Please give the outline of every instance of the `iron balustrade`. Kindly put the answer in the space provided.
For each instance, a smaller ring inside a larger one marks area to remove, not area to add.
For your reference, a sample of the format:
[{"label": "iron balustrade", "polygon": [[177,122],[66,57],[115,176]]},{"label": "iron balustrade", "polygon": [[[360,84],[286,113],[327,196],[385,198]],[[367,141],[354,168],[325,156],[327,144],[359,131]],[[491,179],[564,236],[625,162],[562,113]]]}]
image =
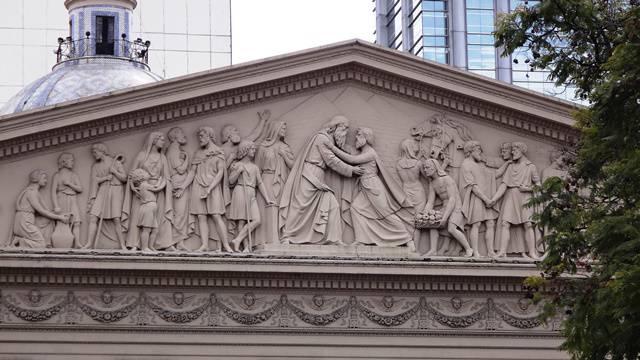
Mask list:
[{"label": "iron balustrade", "polygon": [[104,56],[111,56],[128,59],[146,64],[148,64],[148,54],[150,41],[144,41],[139,38],[133,41],[127,40],[124,33],[120,39],[116,39],[108,43],[97,41],[99,39],[88,35],[84,38],[74,40],[70,37],[64,38],[58,38],[58,47],[55,51],[57,63],[73,59],[77,59],[85,57]]}]

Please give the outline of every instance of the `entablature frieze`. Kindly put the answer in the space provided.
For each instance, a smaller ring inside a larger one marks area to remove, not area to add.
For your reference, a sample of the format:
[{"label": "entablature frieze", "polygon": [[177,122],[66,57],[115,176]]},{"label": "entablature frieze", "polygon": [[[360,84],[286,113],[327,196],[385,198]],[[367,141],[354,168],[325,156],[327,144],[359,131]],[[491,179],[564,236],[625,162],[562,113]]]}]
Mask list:
[{"label": "entablature frieze", "polygon": [[[12,138],[7,135],[0,142],[0,161],[8,160],[61,146],[96,141],[102,138],[160,125],[168,126],[179,121],[213,115],[251,104],[265,102],[310,91],[315,91],[332,86],[351,84],[433,106],[440,110],[472,118],[489,124],[511,129],[524,135],[562,144],[575,142],[578,138],[578,131],[570,126],[542,118],[534,114],[522,112],[468,97],[463,94],[392,74],[356,62],[219,92],[212,94],[101,118],[99,112],[88,117],[81,114],[74,115],[78,119],[75,124],[56,128],[44,127],[44,123],[32,124],[25,121],[14,124],[10,121],[0,124],[0,131],[6,134],[29,132],[30,128],[43,130]],[[129,107],[135,109],[136,92],[132,91]]]}]

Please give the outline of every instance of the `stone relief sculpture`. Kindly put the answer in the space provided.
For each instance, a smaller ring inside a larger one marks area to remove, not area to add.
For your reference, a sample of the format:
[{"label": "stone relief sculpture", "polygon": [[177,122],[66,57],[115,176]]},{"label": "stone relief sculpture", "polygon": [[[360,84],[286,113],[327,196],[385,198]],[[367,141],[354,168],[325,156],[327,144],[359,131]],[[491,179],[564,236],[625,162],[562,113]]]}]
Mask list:
[{"label": "stone relief sculpture", "polygon": [[89,224],[88,241],[83,248],[95,248],[97,243],[98,237],[102,236],[103,222],[107,220],[113,223],[113,234],[104,233],[104,235],[117,241],[121,249],[126,249],[125,239],[122,232],[121,219],[124,197],[124,192],[123,185],[127,179],[127,175],[124,168],[124,155],[111,156],[106,145],[102,143],[96,143],[91,146],[91,151],[95,161],[91,169],[90,187],[88,204],[89,220]]},{"label": "stone relief sculpture", "polygon": [[[291,168],[295,160],[294,154],[285,140],[287,125],[285,121],[273,121],[268,123],[267,127],[266,136],[258,148],[255,160],[256,165],[260,168],[263,181],[266,191],[270,198],[277,204],[280,199],[283,187],[287,180]],[[258,204],[260,209],[262,209],[263,221],[261,226],[256,231],[256,240],[268,243],[277,243],[279,238],[278,231],[278,207],[266,207],[266,200],[258,195]]]},{"label": "stone relief sculpture", "polygon": [[166,152],[166,156],[169,167],[170,181],[173,192],[173,223],[172,234],[175,245],[178,250],[188,250],[183,243],[189,236],[190,231],[189,220],[190,215],[189,208],[189,191],[186,183],[191,162],[191,158],[187,151],[183,150],[187,142],[187,138],[181,127],[173,127],[167,134],[167,138],[170,142]]},{"label": "stone relief sculpture", "polygon": [[[58,214],[70,214],[69,225],[60,221],[61,227],[66,227],[71,234],[71,240],[66,247],[73,248],[80,247],[80,229],[81,219],[77,195],[83,191],[79,176],[73,171],[75,163],[75,159],[73,154],[64,152],[58,158],[58,171],[52,177],[51,192],[51,196],[53,207],[53,211]],[[55,247],[59,247],[55,244],[57,241],[53,241]]]},{"label": "stone relief sculpture", "polygon": [[[418,214],[425,208],[427,200],[427,194],[424,186],[421,180],[421,163],[419,159],[419,146],[414,139],[410,138],[404,140],[401,145],[401,155],[396,165],[396,170],[402,184],[402,189],[406,195],[406,199],[413,208],[412,216]],[[422,230],[416,228],[414,232],[414,242],[417,248],[421,239]]]},{"label": "stone relief sculpture", "polygon": [[47,184],[47,174],[42,170],[37,169],[31,172],[29,176],[29,185],[17,196],[13,227],[11,245],[26,248],[44,248],[49,246],[42,229],[36,222],[36,216],[41,216],[48,219],[67,223],[70,218],[70,214],[57,214],[46,208],[39,192],[39,190]]},{"label": "stone relief sculpture", "polygon": [[492,205],[502,198],[502,204],[500,208],[501,216],[501,235],[498,254],[499,257],[506,256],[508,243],[510,239],[510,235],[509,231],[511,226],[524,226],[524,234],[528,256],[534,259],[538,259],[538,255],[535,243],[536,239],[533,218],[534,209],[525,205],[533,194],[533,185],[540,185],[540,178],[535,165],[525,157],[527,150],[526,144],[519,142],[514,142],[512,145],[512,158],[513,162],[508,165],[502,179],[502,182],[491,201]]},{"label": "stone relief sculpture", "polygon": [[350,204],[350,210],[355,236],[356,243],[361,244],[384,246],[394,246],[407,245],[413,252],[415,248],[411,212],[412,205],[406,200],[406,196],[401,187],[386,170],[373,147],[374,143],[374,134],[370,128],[357,128],[355,149],[360,152],[356,155],[349,154],[330,143],[330,148],[339,158],[352,165],[359,165],[365,170],[358,179],[357,188]]},{"label": "stone relief sculpture", "polygon": [[232,194],[231,201],[229,208],[228,219],[236,221],[237,225],[238,233],[232,242],[234,251],[240,251],[240,245],[244,242],[244,252],[251,252],[253,244],[252,239],[252,233],[261,223],[261,219],[256,194],[256,187],[258,189],[265,200],[266,206],[271,207],[276,206],[265,186],[258,166],[253,163],[256,151],[256,147],[253,142],[244,140],[240,143],[236,157],[238,161],[232,164],[229,176],[229,184],[235,184]]},{"label": "stone relief sculpture", "polygon": [[553,149],[550,153],[550,165],[542,170],[542,183],[549,178],[554,176],[564,180],[568,179],[569,173],[567,167],[567,162],[570,155],[565,149]]},{"label": "stone relief sculpture", "polygon": [[136,216],[131,217],[136,219],[135,227],[139,228],[140,240],[140,249],[144,252],[152,252],[151,244],[156,238],[158,230],[157,212],[158,208],[157,199],[157,193],[166,187],[166,182],[163,178],[158,181],[151,179],[151,175],[143,168],[137,168],[132,171],[129,178],[131,189],[135,194],[140,203],[138,207]]},{"label": "stone relief sculpture", "polygon": [[[436,159],[428,159],[423,162],[423,172],[425,176],[431,179],[425,211],[433,210],[435,204],[436,196],[441,199],[443,203],[440,211],[442,214],[438,228],[446,227],[447,232],[458,241],[465,251],[465,257],[473,256],[474,252],[469,245],[464,232],[464,219],[462,211],[462,201],[457,187],[452,177],[447,174]],[[437,228],[432,228],[430,231],[430,250],[424,255],[429,256],[437,255],[439,232]]]},{"label": "stone relief sculpture", "polygon": [[460,177],[462,197],[462,213],[465,215],[466,223],[471,226],[469,234],[470,243],[476,257],[480,256],[478,244],[479,231],[482,224],[485,224],[485,240],[488,256],[495,256],[494,249],[495,222],[498,217],[498,213],[495,207],[495,203],[490,202],[496,191],[496,185],[494,173],[490,172],[483,162],[483,155],[481,146],[478,141],[472,140],[466,142],[464,146],[464,152],[466,157],[461,166]]},{"label": "stone relief sculpture", "polygon": [[344,145],[345,135],[349,125],[349,121],[346,117],[338,115],[325,124],[320,131],[309,139],[293,165],[288,179],[284,186],[280,202],[279,225],[282,230],[282,243],[311,244],[342,244],[342,225],[339,204],[331,188],[324,182],[325,172],[334,171],[346,177],[364,174],[364,169],[358,166],[354,167],[340,160],[330,148],[337,139]]},{"label": "stone relief sculpture", "polygon": [[[153,186],[159,186],[165,190],[157,195],[158,210],[155,216],[158,223],[158,230],[154,234],[155,236],[149,239],[149,250],[168,249],[173,249],[175,242],[171,231],[173,219],[172,192],[172,186],[170,180],[170,170],[168,161],[163,152],[166,139],[162,132],[151,132],[146,138],[142,149],[135,158],[131,169],[144,169],[149,175],[148,182]],[[122,211],[122,227],[127,232],[126,243],[127,247],[135,249],[141,249],[139,227],[135,225],[141,222],[138,217],[141,213],[138,209],[142,204],[139,197],[134,196],[135,190],[129,179],[127,186]]]},{"label": "stone relief sculpture", "polygon": [[271,114],[269,110],[265,110],[265,111],[257,113],[259,119],[258,123],[249,135],[248,135],[243,139],[235,126],[230,124],[224,126],[221,131],[222,139],[223,142],[221,147],[225,155],[225,160],[228,168],[237,159],[236,157],[238,146],[242,140],[246,140],[254,142],[261,136],[265,124],[270,117]]},{"label": "stone relief sculpture", "polygon": [[[200,149],[194,154],[188,176],[182,187],[177,191],[182,191],[191,184],[190,202],[189,207],[190,214],[197,218],[197,225],[196,229],[200,236],[202,246],[196,251],[207,251],[209,247],[209,237],[221,241],[222,245],[226,251],[231,252],[227,237],[227,227],[223,217],[226,212],[226,207],[230,202],[230,196],[224,151],[214,143],[216,139],[214,130],[210,127],[200,127],[197,132]],[[210,219],[214,222],[209,224]]]}]

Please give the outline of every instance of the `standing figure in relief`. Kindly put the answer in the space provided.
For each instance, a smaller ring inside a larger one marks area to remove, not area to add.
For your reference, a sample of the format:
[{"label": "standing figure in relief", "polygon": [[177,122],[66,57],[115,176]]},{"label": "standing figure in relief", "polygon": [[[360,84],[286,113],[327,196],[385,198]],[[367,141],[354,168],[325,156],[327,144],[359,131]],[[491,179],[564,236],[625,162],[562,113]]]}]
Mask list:
[{"label": "standing figure in relief", "polygon": [[73,170],[75,161],[73,154],[64,152],[58,157],[58,171],[52,176],[51,196],[55,214],[56,213],[70,214],[70,219],[71,231],[73,235],[73,241],[72,248],[80,247],[79,240],[80,225],[81,223],[80,212],[78,203],[77,194],[82,192],[83,190],[79,177]]},{"label": "standing figure in relief", "polygon": [[[224,152],[215,143],[215,131],[210,127],[200,127],[197,132],[200,148],[195,154],[186,180],[181,191],[191,184],[191,192],[189,208],[190,213],[197,218],[198,228],[202,244],[197,251],[208,251],[208,245],[210,234],[214,237],[212,229],[217,233],[216,239],[221,240],[222,245],[226,251],[231,252],[227,237],[227,227],[223,217],[226,212],[226,207],[230,202],[226,165]],[[213,220],[215,228],[210,229],[208,221],[209,216]]]},{"label": "standing figure in relief", "polygon": [[348,154],[332,144],[331,149],[336,155],[349,164],[362,166],[364,173],[359,177],[356,193],[352,200],[350,209],[356,243],[383,246],[396,246],[407,245],[411,251],[415,251],[415,246],[413,238],[413,227],[411,211],[413,207],[407,200],[402,188],[386,170],[373,147],[374,141],[373,131],[369,128],[358,128],[356,132],[356,147],[360,154],[355,155]]},{"label": "standing figure in relief", "polygon": [[[157,201],[158,209],[156,216],[158,223],[158,230],[149,241],[149,247],[153,250],[159,250],[163,249],[174,250],[175,241],[172,235],[173,209],[172,204],[172,186],[170,180],[170,168],[167,159],[163,153],[165,142],[165,135],[160,132],[151,132],[146,138],[143,148],[136,157],[132,165],[132,169],[144,169],[150,176],[148,181],[151,185],[156,186],[162,185],[163,192],[159,193]],[[127,235],[126,245],[130,248],[141,249],[139,229],[135,224],[139,223],[137,217],[139,213],[138,208],[142,205],[139,199],[134,196],[132,184],[128,184],[122,211],[122,223]]]},{"label": "standing figure in relief", "polygon": [[183,130],[179,127],[174,127],[167,132],[167,137],[170,143],[166,152],[166,157],[169,165],[170,179],[173,190],[173,207],[174,213],[172,235],[177,248],[181,250],[187,250],[183,243],[189,236],[189,192],[186,183],[191,162],[190,155],[184,150],[187,140]]},{"label": "standing figure in relief", "polygon": [[69,221],[69,214],[57,214],[51,211],[46,208],[39,192],[40,188],[44,187],[47,182],[47,176],[44,171],[39,169],[31,172],[29,176],[29,184],[18,196],[16,203],[11,245],[27,248],[43,248],[47,247],[47,243],[41,229],[36,223],[36,214],[52,220],[65,222]]},{"label": "standing figure in relief", "polygon": [[240,251],[240,246],[244,241],[244,252],[251,252],[253,244],[251,240],[252,233],[261,223],[261,219],[256,196],[256,186],[266,202],[266,206],[273,207],[275,204],[268,193],[263,182],[258,166],[252,162],[256,152],[256,147],[254,143],[250,141],[242,141],[239,146],[237,156],[238,161],[232,164],[229,176],[229,184],[235,184],[232,194],[231,201],[229,208],[228,218],[237,222],[238,233],[232,242],[233,247],[235,251]]},{"label": "standing figure in relief", "polygon": [[[421,181],[421,164],[418,158],[419,150],[419,144],[412,138],[404,140],[401,144],[401,156],[396,165],[396,170],[402,183],[402,188],[406,196],[407,201],[413,206],[413,211],[412,216],[424,210],[427,200],[427,195],[424,187]],[[420,229],[414,229],[414,243],[418,248],[422,232]]]},{"label": "standing figure in relief", "polygon": [[102,225],[104,220],[109,220],[113,221],[115,235],[121,249],[125,250],[126,246],[122,232],[121,219],[123,203],[123,183],[127,180],[127,175],[124,169],[124,159],[122,155],[114,157],[109,154],[108,149],[104,143],[97,143],[92,145],[91,150],[96,162],[92,165],[91,172],[91,178],[88,204],[89,216],[89,225],[88,240],[84,248],[95,248],[97,242],[97,238],[101,235]]},{"label": "standing figure in relief", "polygon": [[129,177],[133,191],[140,202],[140,206],[137,208],[138,214],[134,217],[138,220],[135,225],[139,228],[141,248],[142,252],[151,252],[150,241],[156,237],[158,226],[156,215],[158,207],[157,202],[157,197],[156,193],[162,190],[165,186],[163,178],[160,182],[154,182],[154,185],[150,181],[150,174],[145,170],[141,168],[137,168],[132,171]]},{"label": "standing figure in relief", "polygon": [[[280,199],[281,193],[295,159],[293,153],[285,140],[287,125],[284,121],[278,121],[276,122],[270,122],[267,126],[266,137],[260,145],[256,155],[256,165],[260,168],[263,181],[265,188],[270,199],[277,203]],[[260,209],[264,209],[262,225],[256,231],[256,243],[277,243],[279,238],[278,233],[278,207],[266,207],[266,203],[265,198],[258,197],[258,204]]]},{"label": "standing figure in relief", "polygon": [[484,157],[479,141],[470,140],[464,144],[464,150],[465,158],[461,165],[461,185],[463,190],[462,203],[462,211],[466,219],[466,223],[471,225],[469,237],[475,257],[479,257],[478,237],[481,224],[485,223],[485,239],[488,256],[495,256],[494,247],[495,221],[498,217],[498,213],[491,202],[491,197],[496,193],[496,186],[495,177],[482,162]]},{"label": "standing figure in relief", "polygon": [[307,141],[305,146],[293,165],[291,172],[283,189],[280,201],[279,226],[282,230],[282,243],[311,244],[342,244],[342,224],[339,205],[333,191],[325,182],[325,172],[330,169],[346,177],[363,174],[365,169],[347,164],[338,158],[331,148],[335,140],[344,141],[349,122],[346,117],[338,115],[325,124],[321,130]]},{"label": "standing figure in relief", "polygon": [[535,242],[535,231],[532,217],[535,209],[525,205],[532,197],[533,193],[533,185],[540,185],[540,178],[535,165],[525,157],[527,150],[526,144],[519,142],[514,142],[512,145],[512,158],[513,162],[509,164],[503,176],[501,184],[490,203],[495,203],[502,198],[502,203],[500,208],[501,216],[501,232],[499,252],[497,256],[501,257],[506,256],[507,248],[510,238],[510,230],[511,226],[523,225],[526,246],[529,256],[534,259],[538,258]]},{"label": "standing figure in relief", "polygon": [[228,168],[233,162],[237,161],[237,156],[238,146],[242,140],[246,140],[254,142],[261,136],[264,126],[270,115],[270,111],[268,110],[258,113],[259,122],[249,135],[244,138],[241,138],[239,131],[234,125],[229,124],[224,126],[221,131],[222,139],[223,142],[221,147],[225,155],[225,160]]},{"label": "standing figure in relief", "polygon": [[[431,179],[425,211],[432,210],[434,207],[436,196],[440,198],[443,203],[441,210],[442,216],[439,226],[440,229],[445,226],[450,235],[458,241],[465,251],[465,257],[472,257],[473,251],[469,245],[464,232],[464,218],[462,212],[462,203],[458,189],[453,179],[449,176],[435,159],[428,159],[423,162],[423,174],[427,177]],[[439,230],[437,229],[430,229],[430,250],[424,255],[429,256],[437,255]]]}]

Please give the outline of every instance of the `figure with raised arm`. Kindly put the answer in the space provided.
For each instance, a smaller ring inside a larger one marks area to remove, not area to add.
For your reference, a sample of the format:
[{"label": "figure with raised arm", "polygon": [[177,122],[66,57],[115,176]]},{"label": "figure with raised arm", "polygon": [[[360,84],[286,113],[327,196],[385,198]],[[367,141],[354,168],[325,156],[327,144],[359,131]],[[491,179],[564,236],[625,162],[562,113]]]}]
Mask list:
[{"label": "figure with raised arm", "polygon": [[261,136],[265,125],[271,115],[269,110],[265,110],[265,111],[257,113],[259,121],[250,134],[243,138],[241,136],[238,130],[235,126],[230,124],[223,126],[221,133],[223,142],[221,147],[224,152],[227,167],[230,167],[233,162],[237,161],[237,156],[238,146],[242,140],[246,140],[254,142]]},{"label": "figure with raised arm", "polygon": [[428,159],[423,161],[423,174],[431,180],[428,192],[427,203],[425,207],[425,211],[434,210],[436,195],[443,203],[441,211],[442,215],[439,226],[430,230],[430,250],[424,255],[428,256],[437,255],[439,233],[438,228],[446,228],[447,232],[458,241],[465,251],[465,257],[472,257],[473,251],[469,245],[464,232],[464,218],[462,212],[462,203],[459,192],[454,180],[444,171],[436,159]]}]

